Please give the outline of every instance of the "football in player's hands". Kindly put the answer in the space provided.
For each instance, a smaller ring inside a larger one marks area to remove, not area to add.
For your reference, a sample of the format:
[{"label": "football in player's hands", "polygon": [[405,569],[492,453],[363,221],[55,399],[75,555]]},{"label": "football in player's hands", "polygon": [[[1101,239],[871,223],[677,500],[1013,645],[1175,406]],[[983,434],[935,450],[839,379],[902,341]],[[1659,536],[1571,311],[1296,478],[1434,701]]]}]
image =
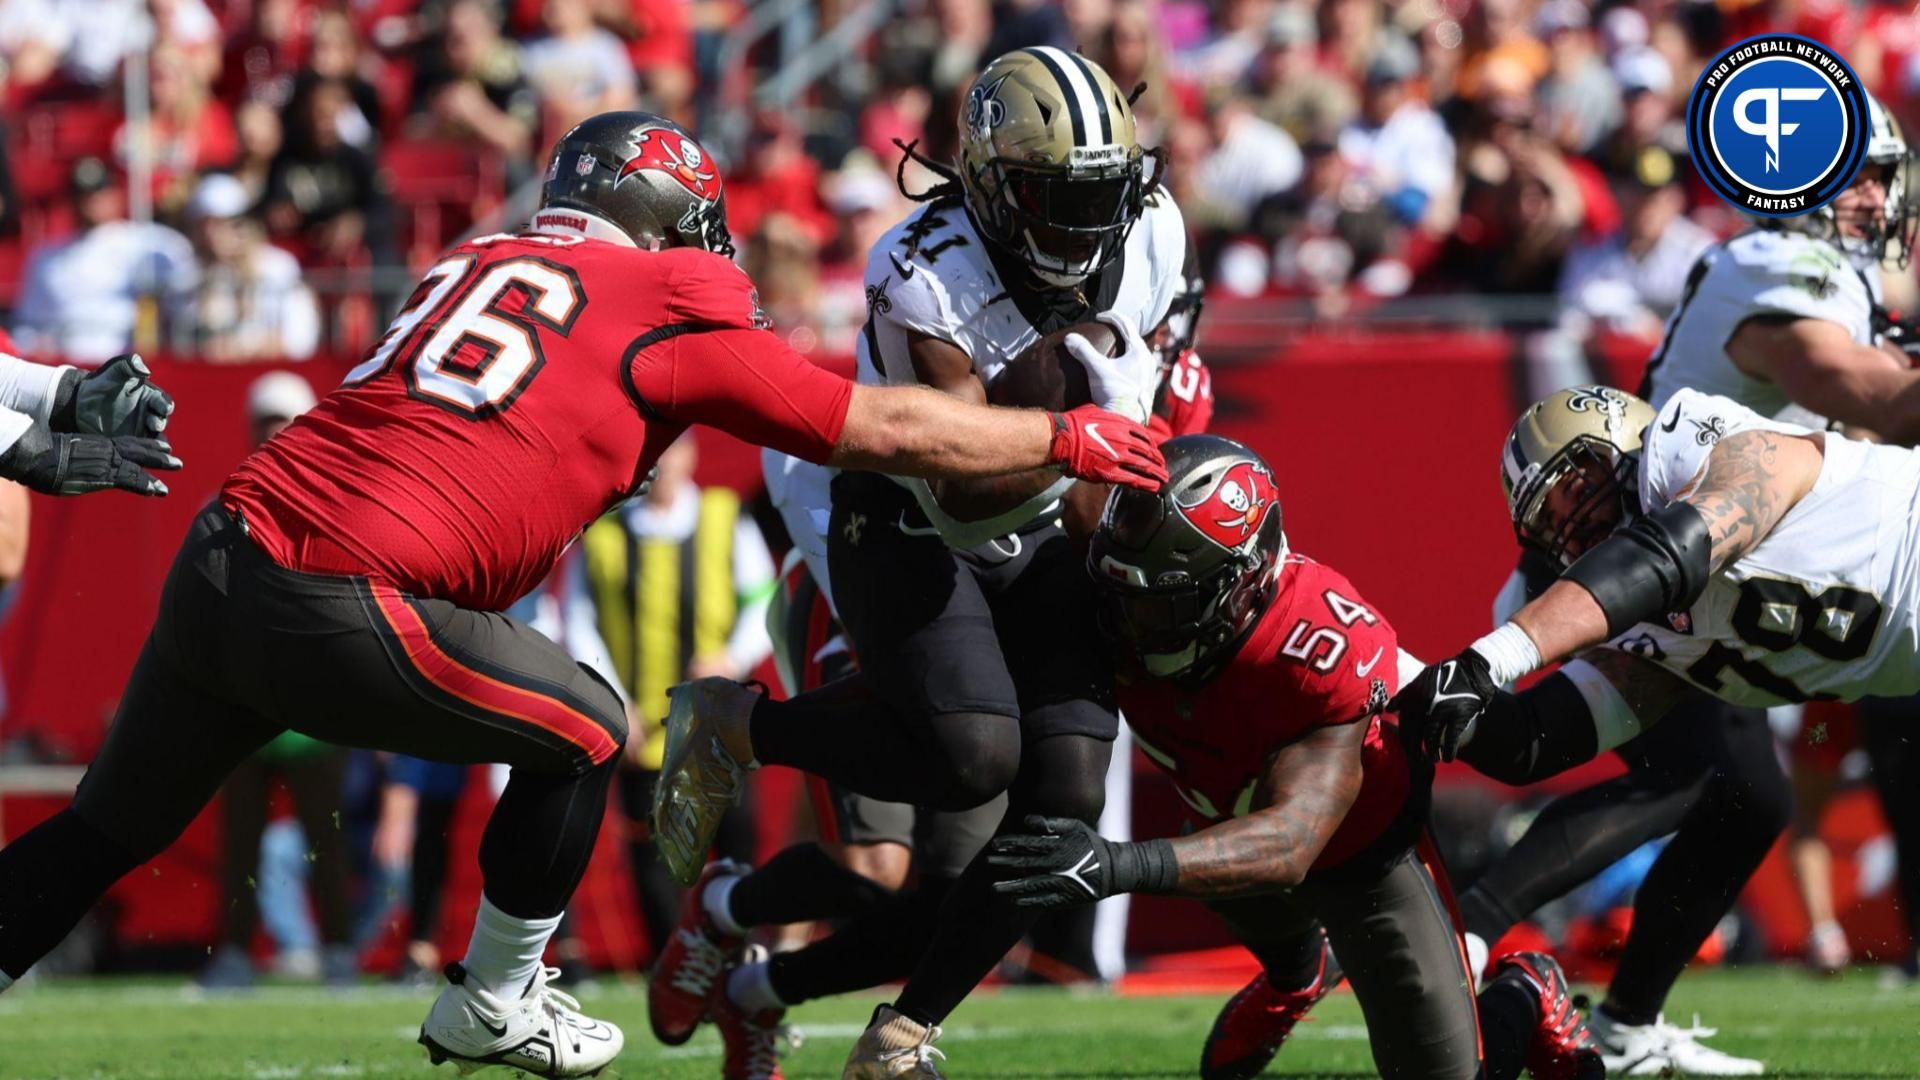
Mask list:
[{"label": "football in player's hands", "polygon": [[1117,335],[1104,323],[1088,321],[1063,328],[1043,336],[1002,367],[987,387],[988,401],[994,405],[1063,411],[1095,402],[1085,366],[1068,349],[1066,343],[1071,336],[1083,336],[1098,349],[1110,351],[1120,346]]}]

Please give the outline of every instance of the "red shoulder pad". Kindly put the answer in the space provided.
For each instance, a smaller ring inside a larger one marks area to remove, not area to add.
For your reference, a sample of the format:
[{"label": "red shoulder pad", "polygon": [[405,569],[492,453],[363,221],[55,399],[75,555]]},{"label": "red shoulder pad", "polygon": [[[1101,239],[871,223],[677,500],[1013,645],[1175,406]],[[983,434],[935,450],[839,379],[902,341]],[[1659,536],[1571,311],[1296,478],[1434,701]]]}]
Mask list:
[{"label": "red shoulder pad", "polygon": [[756,288],[748,275],[730,260],[722,256],[694,249],[675,249],[653,256],[672,260],[671,289],[666,314],[668,323],[688,323],[746,329],[764,329],[771,325],[759,302]]},{"label": "red shoulder pad", "polygon": [[1304,699],[1300,705],[1314,715],[1302,721],[1313,727],[1341,725],[1381,712],[1398,687],[1398,637],[1390,624],[1339,572],[1304,557],[1290,556],[1292,582],[1285,587],[1286,604],[1278,627],[1276,660],[1292,668],[1292,681]]}]

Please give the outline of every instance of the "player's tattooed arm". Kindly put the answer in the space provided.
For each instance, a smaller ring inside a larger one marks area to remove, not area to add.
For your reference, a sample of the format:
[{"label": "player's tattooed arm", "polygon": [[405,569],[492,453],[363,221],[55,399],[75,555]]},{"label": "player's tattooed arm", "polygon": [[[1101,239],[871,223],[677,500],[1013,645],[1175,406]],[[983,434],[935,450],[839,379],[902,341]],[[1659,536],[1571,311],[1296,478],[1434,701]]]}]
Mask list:
[{"label": "player's tattooed arm", "polygon": [[1820,439],[1754,429],[1721,439],[1710,454],[1703,479],[1684,499],[1704,517],[1711,539],[1711,564],[1716,571],[1754,548],[1811,488],[1819,476],[1823,455]]},{"label": "player's tattooed arm", "polygon": [[1368,724],[1364,721],[1319,729],[1277,751],[1255,791],[1255,811],[1171,841],[1177,869],[1176,894],[1201,897],[1226,897],[1255,894],[1293,887],[1302,881],[1357,799],[1363,780],[1362,747]]}]

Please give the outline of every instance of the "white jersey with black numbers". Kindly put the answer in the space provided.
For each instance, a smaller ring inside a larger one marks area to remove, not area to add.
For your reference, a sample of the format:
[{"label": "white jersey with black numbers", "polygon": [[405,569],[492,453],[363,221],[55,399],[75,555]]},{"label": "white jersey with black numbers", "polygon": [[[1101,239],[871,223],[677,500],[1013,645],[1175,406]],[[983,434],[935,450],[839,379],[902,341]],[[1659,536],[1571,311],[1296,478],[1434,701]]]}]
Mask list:
[{"label": "white jersey with black numbers", "polygon": [[[963,205],[946,199],[922,206],[884,235],[871,250],[864,280],[868,318],[857,344],[857,377],[862,384],[911,385],[919,383],[907,348],[910,331],[953,343],[971,358],[974,372],[989,385],[1003,368],[1045,334],[1109,311],[1125,314],[1144,335],[1164,319],[1180,284],[1186,244],[1185,224],[1171,196],[1162,188],[1147,198],[1145,212],[1129,233],[1116,260],[1077,289],[1045,293],[1005,281]],[[1050,498],[1031,500],[1020,511],[982,523],[955,522],[939,511],[924,480],[895,477],[914,493],[932,521],[955,547],[969,547],[1010,532],[1053,508],[1071,480],[1055,485]],[[1140,384],[1149,396],[1157,385],[1157,358],[1146,356]]]},{"label": "white jersey with black numbers", "polygon": [[1818,698],[1850,701],[1866,696],[1904,696],[1920,691],[1920,451],[1857,441],[1771,420],[1727,398],[1683,390],[1671,396],[1644,437],[1638,484],[1642,506],[1649,512],[1683,499],[1703,480],[1710,452],[1725,438],[1751,429],[1819,436],[1824,444],[1823,464],[1815,485],[1752,550],[1714,575],[1690,610],[1669,616],[1666,625],[1640,624],[1616,639],[1612,645],[1643,656],[1732,703],[1745,706],[1769,706]]},{"label": "white jersey with black numbers", "polygon": [[1727,398],[1765,417],[1820,430],[1830,427],[1828,419],[1792,402],[1779,386],[1743,373],[1726,353],[1726,343],[1744,321],[1754,317],[1805,318],[1831,322],[1846,329],[1858,344],[1875,344],[1871,315],[1883,295],[1878,265],[1858,266],[1833,244],[1795,231],[1749,230],[1707,249],[1690,271],[1681,302],[1668,318],[1662,341],[1650,361],[1640,393],[1658,410],[1684,388]]}]

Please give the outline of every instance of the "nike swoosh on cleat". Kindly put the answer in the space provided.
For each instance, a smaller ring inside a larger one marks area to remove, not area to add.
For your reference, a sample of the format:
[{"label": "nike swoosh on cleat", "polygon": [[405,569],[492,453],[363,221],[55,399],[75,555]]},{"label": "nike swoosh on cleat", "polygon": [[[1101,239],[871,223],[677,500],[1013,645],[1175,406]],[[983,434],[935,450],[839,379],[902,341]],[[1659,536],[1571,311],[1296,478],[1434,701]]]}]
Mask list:
[{"label": "nike swoosh on cleat", "polygon": [[506,1036],[507,1026],[503,1024],[497,1027],[489,1022],[471,1006],[467,1006],[467,1011],[484,1028],[497,1038]]},{"label": "nike swoosh on cleat", "polygon": [[1105,449],[1110,457],[1117,460],[1119,456],[1117,452],[1105,438],[1098,433],[1099,423],[1088,423],[1085,429],[1087,436]]},{"label": "nike swoosh on cleat", "polygon": [[1365,678],[1383,654],[1385,646],[1379,646],[1372,658],[1363,664],[1357,662],[1355,669],[1357,677]]}]

